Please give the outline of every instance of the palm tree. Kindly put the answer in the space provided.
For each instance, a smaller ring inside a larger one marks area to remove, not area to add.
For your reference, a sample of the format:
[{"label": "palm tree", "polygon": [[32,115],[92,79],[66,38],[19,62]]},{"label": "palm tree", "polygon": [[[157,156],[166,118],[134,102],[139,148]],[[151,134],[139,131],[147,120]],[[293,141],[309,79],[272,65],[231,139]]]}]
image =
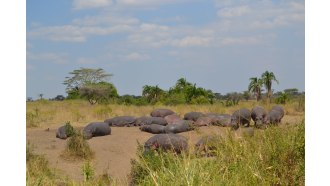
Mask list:
[{"label": "palm tree", "polygon": [[252,77],[251,79],[250,77],[250,83],[248,87],[248,91],[254,93],[256,97],[256,99],[258,102],[261,98],[261,91],[262,91],[261,89],[263,84],[263,80],[256,77]]},{"label": "palm tree", "polygon": [[146,97],[149,102],[153,101],[157,101],[164,92],[164,90],[162,90],[162,89],[157,86],[159,85],[153,86],[152,86],[147,85],[143,86],[142,96]]},{"label": "palm tree", "polygon": [[185,78],[182,78],[178,79],[174,88],[175,89],[180,92],[184,91],[187,87],[191,87],[193,85],[189,82],[187,82]]},{"label": "palm tree", "polygon": [[270,103],[271,100],[270,99],[272,95],[272,81],[275,81],[278,85],[279,81],[276,78],[273,72],[269,72],[267,71],[263,73],[261,79],[262,77],[263,83],[264,85],[267,90],[267,96]]}]

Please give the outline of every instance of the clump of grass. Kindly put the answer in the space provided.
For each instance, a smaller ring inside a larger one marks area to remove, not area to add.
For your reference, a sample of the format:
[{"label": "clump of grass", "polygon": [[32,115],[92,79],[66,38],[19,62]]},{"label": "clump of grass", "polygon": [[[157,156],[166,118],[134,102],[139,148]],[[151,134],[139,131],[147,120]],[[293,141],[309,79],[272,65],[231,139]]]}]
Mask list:
[{"label": "clump of grass", "polygon": [[90,161],[87,161],[83,164],[82,169],[82,174],[84,178],[85,183],[86,182],[90,180],[94,177],[95,172],[94,169],[91,164]]},{"label": "clump of grass", "polygon": [[304,185],[305,173],[304,175],[305,165],[304,151],[305,153],[304,122],[298,124],[286,127],[271,127],[265,130],[259,130],[255,131],[255,135],[251,137],[245,136],[238,138],[229,130],[227,135],[215,145],[215,156],[211,158],[197,156],[193,153],[178,155],[167,153],[153,153],[143,154],[140,148],[138,151],[138,160],[132,160],[131,181],[133,185]]},{"label": "clump of grass", "polygon": [[94,152],[91,149],[87,141],[84,136],[81,132],[74,132],[74,135],[70,137],[67,141],[66,148],[63,153],[62,156],[67,159],[90,159],[94,156]]},{"label": "clump of grass", "polygon": [[77,132],[73,127],[70,122],[71,121],[67,121],[65,124],[65,130],[68,137],[76,135]]}]

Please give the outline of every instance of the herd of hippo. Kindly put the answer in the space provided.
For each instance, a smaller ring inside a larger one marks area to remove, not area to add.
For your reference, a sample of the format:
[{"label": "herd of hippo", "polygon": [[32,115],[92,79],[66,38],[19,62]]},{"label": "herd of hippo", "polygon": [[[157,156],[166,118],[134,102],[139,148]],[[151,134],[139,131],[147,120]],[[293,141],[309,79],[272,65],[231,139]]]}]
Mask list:
[{"label": "herd of hippo", "polygon": [[[141,131],[156,134],[145,142],[145,150],[152,149],[161,149],[166,150],[171,149],[177,152],[187,149],[188,145],[186,138],[175,133],[179,133],[189,131],[194,129],[197,127],[213,125],[225,127],[230,127],[236,131],[241,126],[250,127],[251,118],[254,122],[254,127],[264,129],[271,124],[278,125],[281,121],[284,115],[284,111],[281,106],[275,105],[268,113],[262,106],[256,106],[250,110],[245,108],[238,109],[231,115],[227,114],[192,112],[186,113],[182,119],[181,117],[171,110],[167,109],[156,109],[151,112],[149,116],[143,116],[138,118],[131,116],[119,116],[104,120],[104,122],[93,122],[84,127],[83,132],[84,137],[87,139],[97,136],[111,135],[111,127],[129,127],[138,126]],[[64,125],[57,130],[56,137],[61,139],[65,139],[69,136]],[[209,140],[209,138],[203,138],[195,145],[200,146],[204,143],[205,139]]]}]

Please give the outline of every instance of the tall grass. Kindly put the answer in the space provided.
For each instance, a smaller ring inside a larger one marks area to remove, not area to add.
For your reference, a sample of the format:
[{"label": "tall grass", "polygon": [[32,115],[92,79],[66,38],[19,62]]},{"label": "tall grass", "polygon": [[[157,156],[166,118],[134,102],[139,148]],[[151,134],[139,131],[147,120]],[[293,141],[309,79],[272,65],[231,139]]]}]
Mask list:
[{"label": "tall grass", "polygon": [[189,153],[178,155],[171,153],[151,153],[143,156],[141,146],[138,151],[138,160],[132,161],[131,179],[132,185],[304,185],[305,151],[304,122],[283,128],[275,127],[268,128],[267,130],[257,130],[253,137],[249,137],[237,138],[230,132],[217,144],[215,156],[210,158],[196,156],[192,149]]}]

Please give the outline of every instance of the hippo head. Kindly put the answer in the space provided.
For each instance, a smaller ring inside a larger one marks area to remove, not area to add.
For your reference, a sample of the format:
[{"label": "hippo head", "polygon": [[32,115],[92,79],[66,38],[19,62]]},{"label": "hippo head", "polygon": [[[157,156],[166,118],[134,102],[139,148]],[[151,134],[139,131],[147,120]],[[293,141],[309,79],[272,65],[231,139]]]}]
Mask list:
[{"label": "hippo head", "polygon": [[264,118],[260,117],[256,117],[255,123],[257,124],[255,125],[262,125],[264,122]]}]

